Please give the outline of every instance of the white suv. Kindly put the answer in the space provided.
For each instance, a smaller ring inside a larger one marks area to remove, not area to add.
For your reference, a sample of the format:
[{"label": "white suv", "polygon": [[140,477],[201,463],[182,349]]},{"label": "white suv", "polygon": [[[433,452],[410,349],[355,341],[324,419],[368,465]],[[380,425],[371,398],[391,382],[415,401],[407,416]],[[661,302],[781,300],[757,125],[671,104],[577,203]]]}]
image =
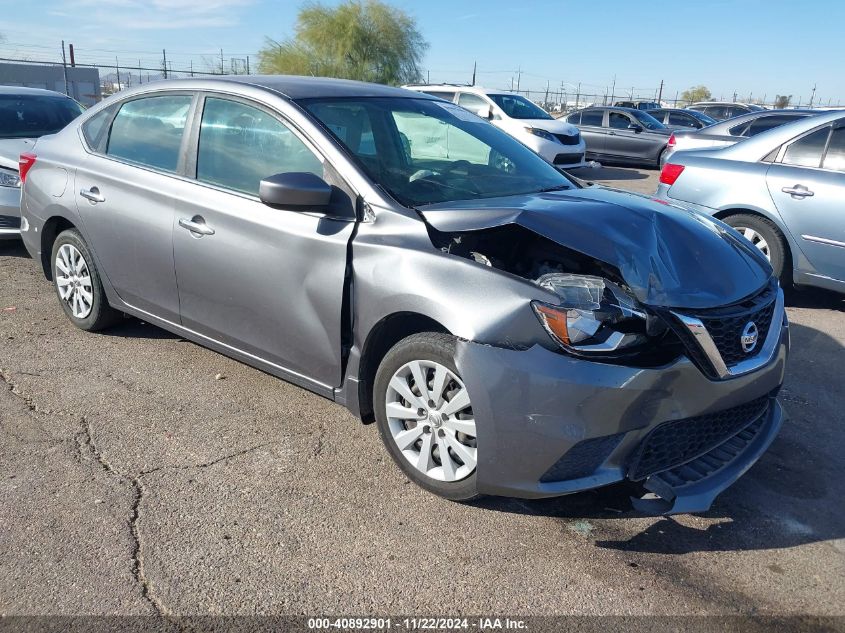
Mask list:
[{"label": "white suv", "polygon": [[403,88],[439,97],[452,102],[484,118],[529,147],[546,160],[559,167],[567,169],[587,166],[584,158],[586,146],[577,127],[562,120],[556,120],[538,106],[521,95],[473,86],[447,85],[407,85]]}]

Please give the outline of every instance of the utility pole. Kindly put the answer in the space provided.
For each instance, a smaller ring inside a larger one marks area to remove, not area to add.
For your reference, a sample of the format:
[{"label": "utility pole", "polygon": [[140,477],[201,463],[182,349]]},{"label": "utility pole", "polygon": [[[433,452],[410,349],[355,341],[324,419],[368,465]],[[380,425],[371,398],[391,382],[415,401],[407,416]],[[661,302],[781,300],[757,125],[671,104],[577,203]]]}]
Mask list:
[{"label": "utility pole", "polygon": [[143,83],[142,76],[142,72],[141,61],[139,58],[138,63],[139,83],[139,84]]},{"label": "utility pole", "polygon": [[516,92],[519,93],[520,84],[521,76],[521,64],[518,69],[517,80]]},{"label": "utility pole", "polygon": [[75,67],[75,58],[74,45],[70,42],[68,46],[69,51],[69,55],[70,63],[71,67]]},{"label": "utility pole", "polygon": [[221,47],[220,52],[220,61],[221,75],[225,74],[224,71],[223,49]]},{"label": "utility pole", "polygon": [[427,79],[426,83],[429,84],[430,84],[430,70],[427,70]]},{"label": "utility pole", "polygon": [[612,105],[615,100],[615,91],[616,75],[614,74],[613,78],[613,82],[612,84],[610,101],[609,105],[613,106]]},{"label": "utility pole", "polygon": [[65,51],[65,43],[62,39],[62,56],[63,70],[65,89],[65,94],[70,97],[69,90],[68,78],[67,69],[67,65]]},{"label": "utility pole", "polygon": [[162,52],[163,54],[163,68],[164,78],[167,79],[168,77],[167,62],[166,55],[166,51],[164,48]]},{"label": "utility pole", "polygon": [[471,85],[475,87],[476,81],[476,76],[477,62],[474,62]]},{"label": "utility pole", "polygon": [[579,82],[577,88],[575,107],[576,111],[578,108],[580,97],[580,90],[581,82]]},{"label": "utility pole", "polygon": [[547,104],[548,104],[549,88],[549,82],[547,79],[547,85],[546,90],[544,103],[544,107],[548,107]]},{"label": "utility pole", "polygon": [[660,104],[662,100],[662,96],[664,84],[664,80],[661,80],[659,88],[659,91],[657,99],[658,104]]},{"label": "utility pole", "polygon": [[737,95],[736,89],[733,94],[733,98],[732,101],[736,103]]},{"label": "utility pole", "polygon": [[115,65],[117,81],[117,91],[121,90],[120,72],[119,68],[119,64],[117,56],[115,58]]},{"label": "utility pole", "polygon": [[193,69],[193,63],[191,58],[190,63],[190,76],[192,77],[194,76]]},{"label": "utility pole", "polygon": [[812,89],[811,97],[809,103],[809,108],[812,109],[814,101],[814,98],[816,90],[816,85],[814,82],[814,85]]},{"label": "utility pole", "polygon": [[250,73],[250,58],[248,55],[246,58],[246,65],[247,75],[251,74]]}]

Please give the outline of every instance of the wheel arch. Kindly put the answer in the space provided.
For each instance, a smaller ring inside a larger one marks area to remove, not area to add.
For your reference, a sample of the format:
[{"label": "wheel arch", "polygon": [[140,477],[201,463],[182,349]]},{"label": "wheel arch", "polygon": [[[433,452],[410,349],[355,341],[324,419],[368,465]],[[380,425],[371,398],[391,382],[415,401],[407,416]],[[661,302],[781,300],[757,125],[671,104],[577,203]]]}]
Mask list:
[{"label": "wheel arch", "polygon": [[786,254],[794,272],[799,266],[798,249],[795,247],[792,236],[788,229],[784,226],[780,218],[753,208],[743,207],[732,207],[716,211],[712,216],[719,220],[724,221],[731,216],[740,215],[747,215],[754,216],[772,223],[784,239],[784,243],[787,250]]},{"label": "wheel arch", "polygon": [[424,314],[408,311],[399,311],[386,316],[377,322],[369,331],[363,345],[358,370],[358,405],[361,418],[364,423],[374,422],[373,399],[373,392],[375,376],[379,366],[389,350],[402,339],[413,334],[425,332],[436,332],[452,334],[442,323]]},{"label": "wheel arch", "polygon": [[69,229],[75,229],[79,230],[77,226],[65,217],[60,215],[54,215],[45,222],[42,228],[40,241],[40,256],[42,268],[45,276],[48,280],[52,281],[52,264],[51,260],[53,244],[60,233]]}]

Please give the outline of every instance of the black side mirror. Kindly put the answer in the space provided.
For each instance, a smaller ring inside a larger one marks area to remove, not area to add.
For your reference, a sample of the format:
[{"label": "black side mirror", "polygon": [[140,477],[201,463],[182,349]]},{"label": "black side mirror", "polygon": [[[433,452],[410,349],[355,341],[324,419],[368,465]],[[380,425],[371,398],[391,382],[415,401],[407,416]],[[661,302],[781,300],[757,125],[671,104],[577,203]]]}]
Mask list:
[{"label": "black side mirror", "polygon": [[643,127],[637,124],[629,124],[627,129],[635,131],[635,133],[639,133],[643,131]]},{"label": "black side mirror", "polygon": [[295,207],[302,210],[310,210],[325,211],[329,204],[332,196],[332,188],[326,181],[312,173],[304,172],[290,172],[272,175],[261,180],[259,187],[259,199],[266,205],[276,207]]}]

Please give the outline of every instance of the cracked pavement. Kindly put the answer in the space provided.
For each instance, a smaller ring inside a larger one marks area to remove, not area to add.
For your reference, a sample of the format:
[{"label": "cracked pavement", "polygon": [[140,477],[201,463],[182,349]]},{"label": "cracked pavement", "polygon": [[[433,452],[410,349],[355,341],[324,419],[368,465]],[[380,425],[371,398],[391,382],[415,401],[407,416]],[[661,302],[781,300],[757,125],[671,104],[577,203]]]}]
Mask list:
[{"label": "cracked pavement", "polygon": [[[545,502],[489,499],[473,506],[445,502],[411,485],[390,461],[373,426],[365,426],[331,402],[131,318],[102,335],[79,332],[64,318],[51,286],[18,244],[0,241],[0,615],[19,614],[453,614],[845,614],[845,506],[840,502],[845,464],[845,401],[841,375],[845,337],[845,298],[819,292],[799,296],[791,307],[793,354],[782,399],[790,417],[768,454],[705,515],[658,519],[635,515],[620,486]],[[595,169],[590,178],[622,186],[653,187],[657,172]]]}]

